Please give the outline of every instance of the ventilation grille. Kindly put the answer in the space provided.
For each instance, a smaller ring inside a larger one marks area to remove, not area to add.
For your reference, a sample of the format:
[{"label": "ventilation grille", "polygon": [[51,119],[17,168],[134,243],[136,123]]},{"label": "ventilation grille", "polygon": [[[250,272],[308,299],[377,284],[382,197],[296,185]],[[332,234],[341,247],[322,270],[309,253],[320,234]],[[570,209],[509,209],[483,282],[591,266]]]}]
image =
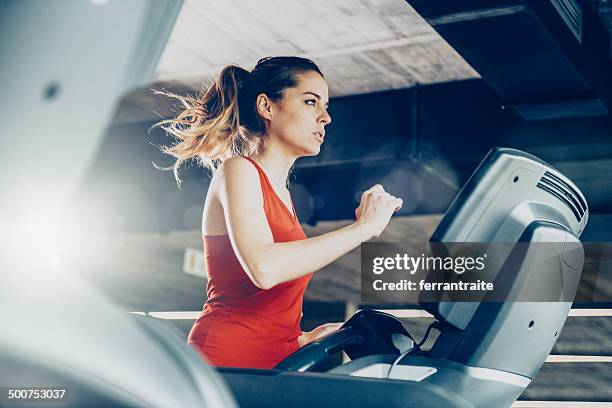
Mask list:
[{"label": "ventilation grille", "polygon": [[577,39],[579,43],[582,43],[582,9],[576,0],[551,0],[551,2],[568,27]]},{"label": "ventilation grille", "polygon": [[573,187],[557,176],[547,171],[546,171],[536,186],[552,195],[564,203],[572,212],[579,223],[581,221],[587,209],[586,203],[582,197]]}]

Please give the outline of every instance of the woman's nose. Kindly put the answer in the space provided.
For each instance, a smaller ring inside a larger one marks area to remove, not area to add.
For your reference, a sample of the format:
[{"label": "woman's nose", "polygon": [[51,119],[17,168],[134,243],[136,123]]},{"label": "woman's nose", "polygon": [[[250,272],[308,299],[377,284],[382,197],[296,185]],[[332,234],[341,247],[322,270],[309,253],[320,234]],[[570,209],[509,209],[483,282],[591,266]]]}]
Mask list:
[{"label": "woman's nose", "polygon": [[324,110],[323,108],[323,113],[321,117],[320,121],[326,125],[330,124],[332,119],[331,118],[331,117],[325,108]]}]

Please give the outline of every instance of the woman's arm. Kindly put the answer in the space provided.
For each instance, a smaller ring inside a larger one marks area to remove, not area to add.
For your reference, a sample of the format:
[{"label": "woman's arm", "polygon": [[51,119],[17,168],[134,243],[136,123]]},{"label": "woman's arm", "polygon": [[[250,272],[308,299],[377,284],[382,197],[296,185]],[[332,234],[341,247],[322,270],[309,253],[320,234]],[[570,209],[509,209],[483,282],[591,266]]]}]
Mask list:
[{"label": "woman's arm", "polygon": [[341,229],[308,239],[283,243],[275,243],[267,221],[263,207],[263,197],[258,173],[254,166],[244,158],[232,158],[224,161],[219,170],[221,178],[219,191],[226,223],[234,251],[243,267],[255,285],[264,289],[295,279],[322,268],[353,249],[361,243],[381,234],[394,211],[402,206],[401,200],[385,193],[380,184],[363,193],[361,205],[356,212],[358,218],[356,222]]}]

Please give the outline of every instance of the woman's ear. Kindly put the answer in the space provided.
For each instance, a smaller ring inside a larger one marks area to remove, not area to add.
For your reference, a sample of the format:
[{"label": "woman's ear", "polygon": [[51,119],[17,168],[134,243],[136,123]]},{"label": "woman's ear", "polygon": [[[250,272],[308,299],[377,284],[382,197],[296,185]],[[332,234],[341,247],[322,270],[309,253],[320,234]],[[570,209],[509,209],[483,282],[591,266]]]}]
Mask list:
[{"label": "woman's ear", "polygon": [[257,96],[256,102],[256,106],[257,112],[262,118],[267,120],[271,120],[272,112],[272,102],[266,94],[262,93]]}]

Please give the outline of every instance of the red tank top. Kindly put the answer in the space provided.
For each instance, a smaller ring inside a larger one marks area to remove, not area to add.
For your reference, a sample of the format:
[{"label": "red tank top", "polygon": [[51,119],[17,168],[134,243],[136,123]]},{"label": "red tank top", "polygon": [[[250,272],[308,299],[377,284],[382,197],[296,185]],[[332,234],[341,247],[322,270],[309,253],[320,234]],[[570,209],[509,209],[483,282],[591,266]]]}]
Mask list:
[{"label": "red tank top", "polygon": [[[300,326],[302,311],[303,296],[312,273],[291,281],[280,284],[266,290],[259,289],[253,284],[240,264],[234,252],[228,235],[211,236],[203,235],[205,265],[208,277],[207,292],[207,299],[201,315],[190,331],[188,342],[199,350],[210,364],[216,366],[254,368],[271,368],[299,348],[297,339],[302,333]],[[259,174],[263,197],[264,210],[275,242],[288,242],[307,238],[303,231],[294,211],[289,210],[275,192],[265,172],[251,159],[247,158],[256,167]]]}]

